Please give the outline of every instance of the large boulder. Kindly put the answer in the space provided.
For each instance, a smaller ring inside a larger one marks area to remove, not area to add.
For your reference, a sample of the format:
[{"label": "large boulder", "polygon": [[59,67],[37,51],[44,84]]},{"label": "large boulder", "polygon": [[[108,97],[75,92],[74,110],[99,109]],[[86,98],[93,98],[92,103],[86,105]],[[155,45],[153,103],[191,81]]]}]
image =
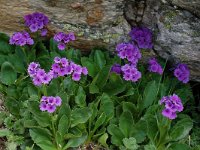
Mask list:
[{"label": "large boulder", "polygon": [[155,37],[154,42],[154,52],[160,56],[164,58],[169,60],[174,65],[180,62],[188,64],[191,71],[191,79],[196,81],[200,81],[200,18],[197,16],[200,16],[200,9],[198,9],[200,5],[200,1],[196,0],[189,0],[191,1],[185,0],[155,0],[130,0],[127,9],[125,13],[127,19],[132,26],[137,25],[142,25],[151,28],[154,32]]},{"label": "large boulder", "polygon": [[23,16],[27,14],[32,13],[36,11],[45,13],[50,19],[50,24],[48,28],[49,32],[51,36],[56,32],[61,31],[67,32],[74,31],[78,39],[72,45],[83,50],[89,50],[95,47],[100,47],[113,48],[116,43],[124,39],[127,35],[130,30],[130,26],[127,22],[123,16],[124,2],[123,0],[86,0],[88,1],[82,0],[27,0],[29,1],[21,0],[14,0],[10,1],[6,0],[1,0],[0,9],[0,21],[1,19],[0,28],[0,32],[4,32],[10,34],[16,31],[24,30],[23,22]]},{"label": "large boulder", "polygon": [[11,34],[16,31],[21,31],[25,29],[23,25],[24,24],[23,17],[25,15],[37,11],[45,13],[49,17],[50,21],[48,28],[50,36],[53,36],[55,32],[61,31],[68,32],[73,31],[79,39],[72,43],[74,47],[88,51],[95,47],[104,47],[110,50],[114,50],[116,44],[122,41],[129,41],[128,34],[132,26],[142,25],[150,28],[154,33],[154,48],[152,52],[148,51],[146,53],[151,55],[153,51],[160,56],[169,60],[174,64],[181,62],[188,64],[192,74],[191,79],[196,81],[200,81],[200,4],[200,0],[86,0],[25,0],[15,0],[9,1],[5,0],[1,0],[0,9],[0,32]]}]

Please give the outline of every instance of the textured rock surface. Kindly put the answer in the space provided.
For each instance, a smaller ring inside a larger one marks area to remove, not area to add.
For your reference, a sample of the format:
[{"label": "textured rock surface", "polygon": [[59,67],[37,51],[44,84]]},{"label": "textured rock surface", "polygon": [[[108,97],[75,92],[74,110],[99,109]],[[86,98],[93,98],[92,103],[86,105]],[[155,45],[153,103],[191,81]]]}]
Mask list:
[{"label": "textured rock surface", "polygon": [[[16,0],[10,1],[4,0],[0,0],[0,19],[2,20],[0,23],[0,32],[11,34],[15,31],[19,31],[24,30],[23,25],[23,15],[37,11],[43,12],[49,17],[51,22],[48,28],[51,37],[56,31],[66,31],[64,32],[74,31],[78,37],[77,41],[72,45],[83,50],[89,50],[94,47],[105,47],[113,50],[117,42],[123,41],[127,41],[128,39],[127,35],[130,30],[131,26],[143,25],[153,30],[155,37],[154,42],[155,40],[154,52],[161,56],[161,57],[169,59],[172,63],[182,62],[187,63],[192,71],[192,80],[200,81],[200,4],[200,0],[66,0]],[[148,55],[152,55],[152,52],[144,52]]]},{"label": "textured rock surface", "polygon": [[[192,77],[193,80],[200,81],[200,22],[200,18],[198,18],[199,12],[196,10],[200,3],[200,1],[195,0],[190,2],[186,7],[186,5],[190,1],[183,0],[177,0],[167,1],[163,0],[161,1],[149,0],[143,1],[145,0],[132,0],[132,2],[127,5],[128,10],[126,10],[125,14],[129,23],[133,26],[136,25],[142,25],[146,26],[150,28],[154,31],[155,38],[154,51],[160,56],[169,60],[173,64],[177,64],[175,63],[182,62],[188,64],[191,71]],[[138,19],[137,15],[138,9],[140,9],[142,8],[144,9],[139,11],[144,13],[139,15],[138,15],[142,20]],[[179,7],[184,8],[188,10],[179,9]],[[177,4],[177,6],[170,5],[172,4]],[[196,3],[196,7],[192,6]],[[136,5],[144,5],[139,7]],[[192,14],[192,12],[196,14]]]},{"label": "textured rock surface", "polygon": [[50,18],[51,24],[48,28],[52,34],[57,31],[66,31],[64,32],[74,31],[79,38],[74,44],[77,48],[88,50],[96,46],[103,46],[109,48],[114,46],[118,42],[124,38],[130,30],[130,26],[124,18],[123,15],[123,9],[124,5],[123,0],[74,0],[14,0],[10,1],[4,0],[0,0],[0,19],[4,21],[0,21],[0,32],[5,32],[11,34],[15,31],[19,31],[23,30],[23,20],[22,16],[26,14],[31,13],[36,11],[43,12]]},{"label": "textured rock surface", "polygon": [[180,7],[189,11],[190,11],[195,14],[199,17],[200,17],[200,0],[168,0],[168,2],[176,6]]}]

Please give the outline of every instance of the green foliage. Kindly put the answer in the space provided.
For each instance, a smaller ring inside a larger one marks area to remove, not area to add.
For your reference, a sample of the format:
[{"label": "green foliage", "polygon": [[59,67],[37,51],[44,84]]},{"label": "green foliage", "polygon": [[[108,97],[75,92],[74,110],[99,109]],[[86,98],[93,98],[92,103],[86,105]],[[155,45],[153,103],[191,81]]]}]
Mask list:
[{"label": "green foliage", "polygon": [[[193,132],[191,138],[195,137],[196,141],[189,146],[187,140],[193,127],[193,121],[188,115],[178,115],[177,120],[171,121],[161,115],[162,106],[158,105],[161,97],[175,93],[179,95],[185,104],[194,98],[189,84],[181,84],[168,75],[160,76],[145,72],[146,68],[143,64],[139,64],[139,69],[142,73],[142,78],[136,83],[126,82],[121,75],[111,72],[112,65],[116,63],[123,64],[119,57],[111,55],[108,51],[94,50],[87,56],[82,56],[79,50],[69,48],[67,51],[59,51],[55,42],[51,39],[48,41],[37,40],[32,47],[26,47],[12,46],[8,44],[9,38],[4,34],[0,34],[0,65],[1,73],[0,88],[5,97],[4,104],[8,112],[0,113],[1,118],[0,123],[4,123],[5,129],[0,129],[0,137],[7,137],[7,149],[46,150],[63,150],[87,146],[90,143],[96,143],[108,149],[135,150],[145,149],[146,150],[168,150],[191,149],[191,147],[197,147],[198,137]],[[33,85],[26,71],[29,63],[33,61],[39,62],[44,69],[49,70],[55,56],[64,57],[88,68],[88,76],[81,79],[80,82],[73,81],[70,76],[61,77],[54,79],[46,86],[37,87]],[[62,104],[52,115],[46,112],[42,112],[39,108],[40,100],[43,95],[50,96],[60,96],[62,100]]]}]

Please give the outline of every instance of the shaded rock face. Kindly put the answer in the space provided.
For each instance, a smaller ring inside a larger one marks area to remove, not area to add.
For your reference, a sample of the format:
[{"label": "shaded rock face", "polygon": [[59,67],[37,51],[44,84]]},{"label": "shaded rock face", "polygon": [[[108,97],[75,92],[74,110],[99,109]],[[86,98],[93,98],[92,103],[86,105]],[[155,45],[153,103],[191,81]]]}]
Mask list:
[{"label": "shaded rock face", "polygon": [[61,31],[68,32],[73,31],[79,39],[73,43],[73,46],[85,50],[89,50],[95,47],[105,47],[109,49],[114,47],[116,44],[124,39],[127,39],[127,35],[130,30],[130,26],[127,22],[123,16],[124,2],[123,0],[66,0],[17,0],[9,1],[5,0],[1,0],[0,9],[0,19],[5,21],[0,22],[0,32],[4,32],[10,34],[16,31],[20,31],[24,29],[23,24],[23,16],[30,13],[37,11],[45,13],[49,17],[50,21],[50,25],[48,27],[51,36],[56,32]]},{"label": "shaded rock face", "polygon": [[[152,29],[154,32],[155,37],[154,42],[154,52],[160,56],[164,58],[169,60],[172,64],[176,64],[180,62],[188,64],[192,74],[191,79],[196,81],[200,81],[200,22],[200,18],[198,17],[200,14],[199,9],[197,9],[200,5],[200,1],[190,0],[190,5],[188,0],[174,0],[168,1],[164,0],[160,1],[150,0],[142,1],[144,0],[133,0],[132,3],[129,3],[129,10],[126,11],[125,14],[129,23],[133,26],[138,25],[146,26]],[[140,16],[141,20],[137,19],[135,12],[138,12],[138,9],[143,7],[134,7],[142,3],[144,10],[139,12],[144,12]],[[129,14],[130,11],[133,15]]]},{"label": "shaded rock face", "polygon": [[[30,13],[37,11],[45,13],[49,17],[50,21],[48,28],[49,32],[49,36],[53,36],[55,32],[62,31],[67,32],[74,31],[78,39],[72,43],[74,47],[87,51],[95,47],[104,47],[110,50],[114,50],[117,43],[129,40],[128,33],[132,26],[142,25],[150,28],[154,33],[154,52],[158,55],[169,60],[174,64],[181,62],[188,64],[191,70],[192,75],[191,80],[200,81],[200,4],[200,0],[66,0],[15,0],[9,1],[5,0],[1,0],[0,9],[0,19],[2,20],[0,23],[0,32],[11,34],[16,31],[21,31],[25,29],[23,25],[23,16]],[[148,55],[153,55],[152,51],[150,52],[144,52]]]}]

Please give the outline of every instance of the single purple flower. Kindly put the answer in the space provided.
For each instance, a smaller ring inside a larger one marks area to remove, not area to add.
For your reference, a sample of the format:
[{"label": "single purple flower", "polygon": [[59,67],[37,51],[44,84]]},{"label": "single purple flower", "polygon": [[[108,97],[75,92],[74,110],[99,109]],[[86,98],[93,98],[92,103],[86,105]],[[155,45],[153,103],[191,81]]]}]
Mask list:
[{"label": "single purple flower", "polygon": [[55,105],[57,106],[61,106],[61,102],[62,102],[61,98],[58,96],[56,96],[55,99]]},{"label": "single purple flower", "polygon": [[42,84],[42,80],[38,77],[34,77],[33,80],[34,85],[39,86],[43,85]]},{"label": "single purple flower", "polygon": [[64,43],[60,42],[58,45],[58,49],[60,50],[64,50],[66,46]]},{"label": "single purple flower", "polygon": [[60,59],[61,60],[59,57],[55,57],[54,60],[55,63],[60,63]]},{"label": "single purple flower", "polygon": [[41,36],[46,36],[47,34],[47,29],[42,29],[41,32]]},{"label": "single purple flower", "polygon": [[111,69],[111,72],[114,72],[118,74],[121,74],[121,66],[118,64],[114,64]]},{"label": "single purple flower", "polygon": [[46,111],[47,110],[47,106],[46,102],[41,102],[40,107],[41,112],[42,111]]},{"label": "single purple flower", "polygon": [[88,71],[86,67],[82,67],[82,72],[85,76],[86,75],[88,74]]},{"label": "single purple flower", "polygon": [[47,106],[47,110],[49,113],[53,113],[56,109],[56,106],[54,105],[52,105],[48,104]]},{"label": "single purple flower", "polygon": [[72,79],[75,81],[79,81],[81,79],[81,75],[77,73],[73,73],[72,75]]}]

